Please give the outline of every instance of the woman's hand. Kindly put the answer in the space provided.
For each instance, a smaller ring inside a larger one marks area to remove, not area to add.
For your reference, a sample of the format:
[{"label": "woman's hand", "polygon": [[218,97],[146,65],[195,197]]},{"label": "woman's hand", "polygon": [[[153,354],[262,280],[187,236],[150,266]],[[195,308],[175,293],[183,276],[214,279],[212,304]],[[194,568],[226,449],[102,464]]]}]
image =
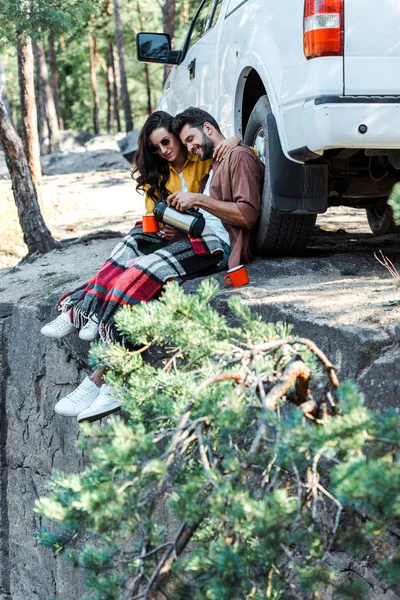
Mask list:
[{"label": "woman's hand", "polygon": [[164,238],[168,240],[171,240],[174,236],[177,231],[176,229],[166,224],[164,224],[161,228],[161,229],[164,233]]},{"label": "woman's hand", "polygon": [[221,142],[215,147],[213,155],[213,159],[219,162],[234,148],[239,145],[240,145],[241,141],[239,137],[234,136],[230,136],[232,137],[227,138]]}]

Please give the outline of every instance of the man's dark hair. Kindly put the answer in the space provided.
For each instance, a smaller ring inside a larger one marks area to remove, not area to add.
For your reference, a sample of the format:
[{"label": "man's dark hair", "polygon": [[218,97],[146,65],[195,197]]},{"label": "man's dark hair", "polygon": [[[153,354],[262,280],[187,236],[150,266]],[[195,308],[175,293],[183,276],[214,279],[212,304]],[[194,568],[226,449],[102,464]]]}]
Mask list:
[{"label": "man's dark hair", "polygon": [[185,125],[189,125],[190,127],[197,128],[202,131],[203,127],[206,122],[210,123],[220,134],[221,132],[219,126],[215,119],[207,112],[199,108],[194,107],[190,107],[175,116],[172,127],[174,133],[179,136],[182,129]]}]

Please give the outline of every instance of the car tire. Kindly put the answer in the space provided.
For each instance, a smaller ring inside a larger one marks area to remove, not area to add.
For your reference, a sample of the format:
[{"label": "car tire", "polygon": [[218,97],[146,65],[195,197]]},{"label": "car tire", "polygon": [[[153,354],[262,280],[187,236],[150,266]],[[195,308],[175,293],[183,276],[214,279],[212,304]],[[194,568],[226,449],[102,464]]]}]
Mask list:
[{"label": "car tire", "polygon": [[[244,140],[247,144],[256,148],[260,158],[265,163],[265,176],[260,218],[255,233],[255,251],[260,256],[283,255],[296,255],[304,250],[313,232],[317,214],[286,214],[278,212],[272,205],[273,195],[270,173],[268,132],[267,117],[271,110],[267,96],[262,96],[256,104],[250,116],[245,132]],[[276,151],[282,153],[282,148],[277,146]]]},{"label": "car tire", "polygon": [[393,233],[400,233],[400,226],[395,223],[393,216],[393,212],[390,206],[386,203],[370,208],[367,208],[366,211],[368,222],[371,230],[374,235],[381,235]]}]

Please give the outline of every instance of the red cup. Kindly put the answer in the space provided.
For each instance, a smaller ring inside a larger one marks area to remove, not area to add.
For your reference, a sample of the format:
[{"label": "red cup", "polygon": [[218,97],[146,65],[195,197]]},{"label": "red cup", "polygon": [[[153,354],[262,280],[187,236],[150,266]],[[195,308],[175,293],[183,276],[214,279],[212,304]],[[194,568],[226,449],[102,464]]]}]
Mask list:
[{"label": "red cup", "polygon": [[227,285],[232,285],[233,287],[237,287],[245,285],[249,283],[249,279],[247,271],[244,265],[240,265],[227,271],[227,273],[224,278],[224,283]]},{"label": "red cup", "polygon": [[146,215],[142,216],[142,222],[143,232],[148,233],[155,233],[159,231],[159,222],[155,216],[153,215]]}]

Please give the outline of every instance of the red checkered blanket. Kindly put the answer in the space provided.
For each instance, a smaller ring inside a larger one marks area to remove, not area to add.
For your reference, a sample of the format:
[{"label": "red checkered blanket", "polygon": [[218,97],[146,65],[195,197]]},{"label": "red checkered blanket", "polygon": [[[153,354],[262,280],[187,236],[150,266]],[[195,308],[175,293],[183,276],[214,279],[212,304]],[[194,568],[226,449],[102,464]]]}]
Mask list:
[{"label": "red checkered blanket", "polygon": [[98,316],[100,336],[103,341],[118,340],[118,335],[114,328],[114,316],[119,307],[126,304],[132,305],[157,298],[166,282],[170,280],[176,280],[180,282],[197,275],[203,275],[217,271],[223,259],[224,249],[220,239],[206,227],[201,238],[193,238],[179,234],[169,241],[165,240],[161,235],[144,233],[140,223],[114,248],[110,257],[97,272],[96,276],[77,289],[62,296],[56,306],[64,312],[71,311],[71,321],[80,329],[92,315]]}]

